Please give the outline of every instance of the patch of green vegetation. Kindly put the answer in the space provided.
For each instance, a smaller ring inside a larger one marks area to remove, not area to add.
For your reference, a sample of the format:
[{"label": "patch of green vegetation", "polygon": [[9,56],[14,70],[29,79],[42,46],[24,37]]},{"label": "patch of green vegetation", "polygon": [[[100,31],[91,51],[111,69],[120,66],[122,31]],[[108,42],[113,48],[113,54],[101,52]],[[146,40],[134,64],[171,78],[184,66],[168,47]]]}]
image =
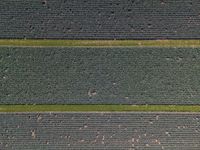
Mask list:
[{"label": "patch of green vegetation", "polygon": [[0,112],[75,112],[73,111],[80,112],[105,112],[116,112],[114,111],[122,112],[126,112],[130,111],[135,112],[200,112],[200,106],[194,105],[0,105]]},{"label": "patch of green vegetation", "polygon": [[47,46],[54,46],[73,47],[108,47],[113,46],[111,47],[118,46],[130,46],[147,47],[145,46],[154,47],[200,47],[200,40],[35,40],[15,39],[1,39],[0,42],[0,46],[33,46],[35,47],[40,46],[38,47]]}]

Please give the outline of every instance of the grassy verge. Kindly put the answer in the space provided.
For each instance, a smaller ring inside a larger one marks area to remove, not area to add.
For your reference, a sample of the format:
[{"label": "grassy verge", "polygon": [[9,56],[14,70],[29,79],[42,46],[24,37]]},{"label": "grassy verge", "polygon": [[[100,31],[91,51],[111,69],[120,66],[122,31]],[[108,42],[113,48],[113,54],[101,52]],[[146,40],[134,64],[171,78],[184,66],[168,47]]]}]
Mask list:
[{"label": "grassy verge", "polygon": [[182,106],[180,105],[0,105],[0,112],[69,112],[74,111],[79,112],[83,111],[88,112],[101,112],[105,111],[112,112],[118,111],[121,112],[126,112],[131,111],[135,112],[139,111],[148,112],[200,112],[200,106],[193,105],[195,106],[187,105]]},{"label": "grassy verge", "polygon": [[77,47],[104,47],[117,46],[115,47],[122,46],[131,46],[148,47],[200,47],[200,40],[22,40],[18,39],[14,40],[10,39],[1,39],[0,42],[0,46],[35,46],[33,47],[40,46],[38,47],[45,46],[50,46]]}]

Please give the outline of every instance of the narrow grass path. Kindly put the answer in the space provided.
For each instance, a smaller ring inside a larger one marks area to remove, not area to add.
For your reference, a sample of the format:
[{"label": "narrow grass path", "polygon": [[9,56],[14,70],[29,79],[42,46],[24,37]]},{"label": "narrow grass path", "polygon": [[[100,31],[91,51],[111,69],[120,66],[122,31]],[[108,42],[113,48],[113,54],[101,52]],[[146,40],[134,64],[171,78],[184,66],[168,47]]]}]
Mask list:
[{"label": "narrow grass path", "polygon": [[200,47],[200,40],[33,40],[13,39],[1,39],[0,42],[0,46],[23,46],[44,47],[48,46],[49,47],[56,46],[56,47],[60,46],[65,47],[116,47],[120,46],[127,47],[133,46],[146,47]]},{"label": "narrow grass path", "polygon": [[103,111],[110,112],[116,112],[114,111],[123,112],[131,112],[129,111],[135,112],[139,112],[137,111],[144,112],[200,112],[200,106],[194,105],[195,106],[189,105],[143,105],[0,105],[0,112],[75,112],[73,111],[79,112],[83,112],[81,111],[88,112],[105,112]]}]

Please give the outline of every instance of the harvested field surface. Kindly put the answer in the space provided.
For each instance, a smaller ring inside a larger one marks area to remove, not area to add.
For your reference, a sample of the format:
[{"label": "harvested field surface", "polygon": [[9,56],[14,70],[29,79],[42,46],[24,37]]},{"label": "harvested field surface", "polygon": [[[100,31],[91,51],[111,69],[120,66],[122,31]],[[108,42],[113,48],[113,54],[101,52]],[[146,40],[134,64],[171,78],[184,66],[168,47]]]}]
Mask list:
[{"label": "harvested field surface", "polygon": [[67,47],[69,48],[56,47],[52,48],[48,47],[39,48],[23,47],[0,47],[0,103],[3,104],[163,104],[200,104],[200,52],[199,48],[141,48],[137,47],[127,48],[77,48]]},{"label": "harvested field surface", "polygon": [[85,1],[81,0],[31,0],[27,1],[23,0],[1,0],[0,11],[0,38],[29,38],[66,39],[164,39],[178,39],[183,38],[185,39],[200,38],[200,29],[199,31],[200,17],[199,13],[200,5],[200,1],[196,0],[116,0],[89,0]]},{"label": "harvested field surface", "polygon": [[7,150],[50,150],[79,149],[111,149],[120,150],[124,149],[146,150],[144,149],[153,150],[199,150],[200,144],[199,140],[200,138],[200,113],[142,113],[144,112],[136,113],[87,113],[81,112],[83,113],[6,113],[0,113],[0,149]]}]

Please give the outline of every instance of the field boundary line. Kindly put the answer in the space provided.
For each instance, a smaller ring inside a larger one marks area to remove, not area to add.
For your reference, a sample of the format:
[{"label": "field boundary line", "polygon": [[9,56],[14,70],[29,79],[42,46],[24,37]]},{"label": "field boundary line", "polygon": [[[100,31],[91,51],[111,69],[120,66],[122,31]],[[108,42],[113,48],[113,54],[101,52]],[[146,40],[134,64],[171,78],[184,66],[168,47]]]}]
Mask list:
[{"label": "field boundary line", "polygon": [[0,39],[0,46],[5,47],[176,47],[189,47],[193,48],[200,47],[200,40],[57,40],[37,39]]},{"label": "field boundary line", "polygon": [[200,112],[200,105],[84,105],[59,105],[61,104],[55,105],[57,104],[49,105],[42,104],[40,105],[20,105],[16,104],[18,105],[0,105],[0,112]]}]

